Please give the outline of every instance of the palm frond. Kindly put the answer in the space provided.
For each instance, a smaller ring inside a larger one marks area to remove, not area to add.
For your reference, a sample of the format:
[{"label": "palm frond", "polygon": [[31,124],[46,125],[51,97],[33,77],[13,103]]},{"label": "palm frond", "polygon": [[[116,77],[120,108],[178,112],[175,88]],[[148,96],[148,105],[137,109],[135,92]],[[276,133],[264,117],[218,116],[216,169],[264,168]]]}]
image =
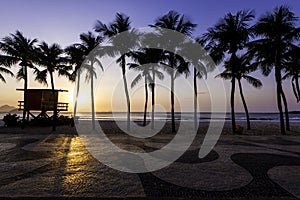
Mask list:
[{"label": "palm frond", "polygon": [[140,70],[140,68],[137,68],[141,65],[134,63],[127,63],[127,64],[129,67],[129,69]]},{"label": "palm frond", "polygon": [[135,87],[140,80],[142,79],[142,75],[140,74],[138,74],[134,79],[131,84],[131,88]]},{"label": "palm frond", "polygon": [[2,74],[0,74],[0,80],[5,83],[6,83],[6,81]]},{"label": "palm frond", "polygon": [[103,36],[110,37],[117,35],[119,33],[130,30],[131,28],[130,24],[131,24],[129,17],[122,13],[117,13],[115,17],[115,19],[112,23],[106,24],[102,23],[99,19],[96,23],[94,27],[94,30],[97,32],[102,34]]},{"label": "palm frond", "polygon": [[173,10],[171,10],[171,11],[155,20],[155,24],[149,26],[157,28],[162,28],[174,30],[186,35],[190,36],[194,30],[197,25],[192,23],[186,16],[182,15],[181,15],[177,12]]},{"label": "palm frond", "polygon": [[42,84],[44,84],[48,86],[47,79],[47,75],[48,71],[47,69],[40,71],[39,69],[35,68],[34,71],[35,76],[36,74],[35,79],[36,81]]},{"label": "palm frond", "polygon": [[256,88],[261,88],[263,86],[261,81],[260,80],[250,76],[246,75],[244,75],[243,78],[250,84]]},{"label": "palm frond", "polygon": [[290,73],[287,73],[283,75],[282,80],[286,80],[287,78],[291,77]]},{"label": "palm frond", "polygon": [[104,68],[102,64],[102,63],[99,58],[95,57],[94,60],[94,64],[98,65],[103,72]]},{"label": "palm frond", "polygon": [[161,72],[157,70],[155,70],[154,74],[161,80],[165,79],[164,78],[164,74]]},{"label": "palm frond", "polygon": [[13,65],[17,64],[19,61],[19,59],[13,56],[4,55],[0,55],[0,65],[3,65],[7,67],[11,67]]},{"label": "palm frond", "polygon": [[16,79],[19,81],[23,79],[25,79],[25,75],[24,72],[23,67],[19,69],[16,75]]},{"label": "palm frond", "polygon": [[5,68],[0,66],[0,73],[4,73],[10,75],[12,77],[14,77],[14,74],[9,70]]},{"label": "palm frond", "polygon": [[215,78],[221,78],[227,80],[233,79],[232,78],[232,74],[229,72],[223,72],[215,76]]}]

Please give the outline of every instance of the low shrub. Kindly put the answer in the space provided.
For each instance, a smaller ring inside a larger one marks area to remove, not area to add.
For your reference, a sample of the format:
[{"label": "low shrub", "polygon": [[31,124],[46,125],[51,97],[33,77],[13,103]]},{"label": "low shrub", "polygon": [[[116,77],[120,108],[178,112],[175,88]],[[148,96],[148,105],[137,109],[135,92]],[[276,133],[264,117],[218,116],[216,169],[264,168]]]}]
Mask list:
[{"label": "low shrub", "polygon": [[5,124],[5,126],[9,127],[13,127],[21,125],[20,124],[19,116],[16,115],[18,114],[11,114],[9,113],[3,117],[3,120]]},{"label": "low shrub", "polygon": [[[53,124],[53,116],[49,118],[40,118],[32,119],[30,124],[33,126],[52,126]],[[61,115],[57,118],[56,123],[57,126],[64,125],[72,125],[73,123],[73,118],[70,118],[66,116]]]}]

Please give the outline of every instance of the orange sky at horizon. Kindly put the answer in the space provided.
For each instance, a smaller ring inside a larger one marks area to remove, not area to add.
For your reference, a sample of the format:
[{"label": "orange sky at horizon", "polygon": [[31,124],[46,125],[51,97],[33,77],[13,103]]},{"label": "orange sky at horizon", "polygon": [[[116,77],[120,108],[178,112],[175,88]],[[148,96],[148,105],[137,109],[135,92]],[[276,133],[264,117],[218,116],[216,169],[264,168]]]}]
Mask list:
[{"label": "orange sky at horizon", "polygon": [[[72,44],[80,42],[79,35],[88,31],[92,31],[96,21],[99,20],[106,24],[114,20],[116,12],[124,13],[130,17],[131,24],[133,28],[142,28],[154,23],[155,19],[171,10],[175,10],[182,14],[189,17],[197,26],[193,33],[193,37],[197,37],[206,32],[208,28],[217,23],[219,19],[229,12],[235,12],[242,9],[254,9],[256,14],[253,24],[264,13],[272,11],[273,8],[279,5],[288,4],[298,17],[300,10],[300,4],[295,1],[285,1],[281,0],[265,1],[235,1],[227,0],[221,1],[215,0],[211,0],[204,3],[200,1],[192,0],[188,3],[179,0],[159,1],[141,1],[133,0],[131,4],[121,0],[117,0],[117,3],[108,1],[104,4],[100,1],[74,1],[70,0],[60,1],[56,0],[48,1],[26,0],[28,1],[13,0],[0,2],[3,8],[13,8],[13,15],[11,9],[3,9],[0,13],[1,23],[0,39],[18,30],[22,31],[25,36],[32,39],[37,38],[39,42],[44,41],[49,44],[56,43],[60,44],[62,48]],[[264,77],[259,70],[251,75],[259,79],[264,83],[262,89],[255,89],[243,80],[243,86],[245,98],[250,112],[278,112],[276,97],[276,91],[274,71],[268,77]],[[108,73],[107,82],[100,86],[100,91],[97,90],[96,101],[96,111],[106,112],[110,112],[112,107],[112,101],[117,110],[122,111],[126,111],[125,99],[124,92],[121,84],[121,90],[117,92],[117,97],[111,98],[113,90],[111,87],[116,80],[120,79],[121,71],[120,66],[115,66],[112,73]],[[4,75],[7,83],[0,82],[0,106],[5,104],[17,107],[18,100],[23,100],[22,92],[15,90],[18,88],[23,88],[23,80],[17,82],[15,78]],[[222,93],[221,88],[215,86],[215,82],[220,80],[214,79],[213,75],[209,74],[209,80],[205,81],[199,79],[198,86],[199,94],[198,98],[200,111],[210,111],[210,97],[205,83],[212,87],[211,91],[217,96],[215,100],[220,100],[221,105]],[[182,86],[183,80],[177,80],[175,90],[182,99],[181,105],[175,104],[176,110],[193,111],[193,99],[192,94],[188,93],[185,87]],[[60,100],[69,102],[72,110],[73,95],[75,84],[70,82],[64,77],[58,77],[55,74],[55,88],[68,90],[70,92],[61,94]],[[132,100],[132,111],[142,112],[144,105],[144,92],[143,87],[130,89],[130,84],[133,79],[128,78],[128,84],[131,92],[138,90],[134,94]],[[296,110],[300,110],[300,104],[296,102],[296,99],[292,91],[290,79],[283,81],[283,86],[287,99],[290,112]],[[166,110],[170,111],[170,94],[162,89],[156,93],[157,103],[165,107]],[[29,70],[29,80],[28,88],[50,88],[50,82],[48,79],[48,87],[35,82],[33,72]],[[230,112],[230,81],[225,80],[224,83],[226,91],[226,101],[227,111]],[[244,112],[237,86],[235,99],[237,112]],[[15,75],[19,67],[14,66],[11,69]],[[148,104],[150,109],[151,99],[151,93],[149,90],[149,99]],[[80,100],[89,108],[89,101]],[[164,85],[169,86],[169,80],[166,78]],[[192,77],[190,76],[187,81],[192,84]],[[300,21],[296,24],[300,26]]]},{"label": "orange sky at horizon", "polygon": [[[100,84],[100,89],[96,87],[95,103],[96,111],[99,112],[112,112],[110,111],[122,112],[126,111],[125,97],[122,82],[120,82],[118,90],[112,99],[113,92],[111,87],[114,81],[117,80],[117,76],[121,81],[121,71],[119,66],[115,66],[111,69],[114,71],[111,76],[106,77],[106,85]],[[243,82],[245,96],[250,112],[276,112],[277,108],[275,92],[275,87],[271,85],[264,85],[261,89],[257,89],[250,87],[246,87],[247,83]],[[6,78],[7,83],[0,83],[1,94],[0,101],[0,106],[5,104],[17,107],[17,100],[23,100],[23,95],[22,91],[16,91],[17,88],[23,88],[23,80],[17,82],[15,78],[7,77]],[[193,111],[193,95],[186,92],[186,88],[182,87],[185,77],[181,77],[175,81],[175,95],[183,96],[180,101],[181,105],[177,102],[175,105],[176,112],[181,110],[188,112]],[[75,84],[70,82],[64,77],[59,77],[55,76],[55,88],[58,89],[68,90],[68,93],[60,93],[59,101],[69,103],[69,111],[73,111],[73,101],[75,88]],[[198,94],[199,110],[203,112],[210,112],[210,98],[205,83],[212,84],[216,81],[210,73],[207,81],[201,80],[198,81]],[[131,81],[135,74],[132,74],[128,80],[129,90],[133,93],[131,101],[132,106],[131,111],[136,112],[142,112],[144,108],[144,90],[143,81],[135,88],[131,89],[130,86]],[[156,103],[162,105],[166,111],[170,111],[170,92],[165,88],[160,90],[158,86],[156,89]],[[297,104],[292,93],[290,81],[285,81],[283,84],[289,105],[289,110],[299,110],[299,104]],[[80,103],[79,107],[84,111],[89,110],[89,94],[83,93],[81,91]],[[40,84],[33,80],[33,73],[30,71],[28,88],[51,88],[48,80],[48,87]],[[230,81],[224,81],[227,102],[226,103],[228,113],[230,110],[229,102],[230,88]],[[239,95],[238,87],[236,87],[236,112],[244,112]],[[169,79],[167,74],[165,74],[165,80],[161,81],[161,85],[169,86]],[[151,106],[151,93],[149,89],[148,109],[150,112]],[[188,77],[188,82],[190,85],[190,92],[192,89],[192,78]],[[264,84],[264,79],[273,79],[272,73],[269,77],[265,77],[261,80]],[[213,93],[215,89],[218,94],[218,88],[211,87]],[[13,72],[17,70],[17,68],[12,68]],[[273,98],[273,102],[269,100]],[[112,111],[112,104],[114,109]]]}]

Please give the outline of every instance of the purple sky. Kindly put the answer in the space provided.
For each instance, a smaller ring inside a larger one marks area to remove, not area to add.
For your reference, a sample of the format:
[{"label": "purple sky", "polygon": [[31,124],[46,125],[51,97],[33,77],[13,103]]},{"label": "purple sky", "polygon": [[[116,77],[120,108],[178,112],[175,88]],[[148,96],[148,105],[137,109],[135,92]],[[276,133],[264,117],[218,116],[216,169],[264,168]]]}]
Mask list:
[{"label": "purple sky", "polygon": [[[33,0],[9,0],[5,1],[1,1],[0,24],[0,37],[3,37],[18,30],[22,31],[24,35],[30,38],[37,38],[41,41],[45,41],[49,43],[57,42],[63,47],[79,41],[79,33],[91,31],[97,19],[105,23],[113,20],[116,12],[121,12],[127,14],[131,19],[133,28],[141,28],[153,23],[156,18],[166,13],[170,10],[175,10],[188,16],[194,23],[198,24],[193,36],[198,36],[205,32],[207,28],[213,25],[228,12],[235,12],[242,9],[254,9],[256,14],[256,18],[267,11],[271,11],[276,6],[286,4],[290,6],[297,16],[300,16],[300,4],[297,0],[292,1],[274,0],[253,0],[249,1],[235,0],[213,0],[203,1],[191,0],[187,1],[171,0],[153,0],[149,1],[133,0],[113,0],[109,1],[91,0],[53,0],[49,1]],[[275,98],[275,86],[273,74],[266,78],[262,77],[259,73],[253,75],[263,79],[264,87],[260,90],[250,88],[245,84],[245,91],[250,111],[276,111],[277,109]],[[14,91],[16,87],[22,88],[22,82],[16,83],[15,79],[11,78],[7,78],[7,84],[0,83],[1,94],[0,99],[0,105],[5,104],[16,105],[16,98],[21,99],[21,95]],[[291,94],[290,80],[285,85],[289,103],[290,110],[299,110],[299,105]],[[67,80],[59,80],[57,85],[63,87],[71,88],[73,87]],[[31,87],[41,87],[38,84],[31,82]],[[4,91],[8,91],[9,95],[2,95]],[[238,102],[238,110],[242,111],[242,108]],[[228,82],[225,87],[228,89]]]},{"label": "purple sky", "polygon": [[150,1],[132,0],[123,1],[123,0],[102,1],[96,0],[54,0],[50,1],[30,0],[11,0],[7,1],[1,1],[1,5],[2,9],[0,14],[1,18],[1,29],[0,33],[2,37],[18,29],[23,31],[28,36],[40,38],[49,42],[58,42],[63,46],[78,40],[78,34],[92,29],[97,18],[105,23],[111,21],[114,17],[116,12],[123,12],[131,17],[133,27],[144,27],[154,22],[153,20],[172,9],[185,14],[191,18],[198,26],[194,35],[200,35],[210,26],[214,24],[217,20],[228,12],[235,12],[241,9],[254,9],[258,17],[267,10],[272,10],[275,6],[285,4],[289,5],[297,15],[300,11],[300,4],[295,1],[269,0],[265,1],[259,0],[246,1],[226,0],[221,1],[217,0],[202,1],[196,0],[192,1],[166,0],[154,0]]}]

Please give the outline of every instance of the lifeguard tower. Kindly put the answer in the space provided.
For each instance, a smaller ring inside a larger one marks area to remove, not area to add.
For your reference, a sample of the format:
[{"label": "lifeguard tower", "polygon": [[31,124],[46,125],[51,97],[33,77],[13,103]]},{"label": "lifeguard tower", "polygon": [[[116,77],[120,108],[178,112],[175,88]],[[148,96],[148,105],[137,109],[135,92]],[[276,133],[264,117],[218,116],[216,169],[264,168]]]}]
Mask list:
[{"label": "lifeguard tower", "polygon": [[[69,92],[66,90],[62,90],[42,89],[27,89],[26,100],[26,106],[25,108],[24,101],[18,101],[18,109],[21,110],[26,111],[27,117],[27,121],[29,121],[29,116],[33,117],[33,119],[45,118],[49,118],[53,117],[53,128],[55,131],[55,120],[60,112],[63,111],[68,111],[68,103],[58,102],[59,91],[60,92]],[[30,111],[40,111],[40,113],[36,116]],[[48,111],[53,112],[53,115],[50,117],[47,113]],[[17,91],[24,91],[24,89],[17,89]]]}]

